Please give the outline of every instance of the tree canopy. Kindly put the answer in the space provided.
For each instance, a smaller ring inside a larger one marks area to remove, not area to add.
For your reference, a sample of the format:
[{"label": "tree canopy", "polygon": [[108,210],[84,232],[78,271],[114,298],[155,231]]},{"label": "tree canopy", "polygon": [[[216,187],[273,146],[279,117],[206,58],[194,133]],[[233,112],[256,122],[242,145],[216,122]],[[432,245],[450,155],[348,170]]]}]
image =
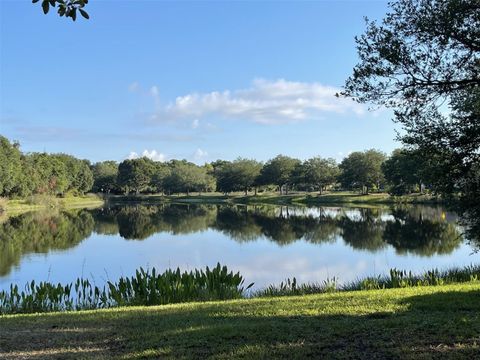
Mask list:
[{"label": "tree canopy", "polygon": [[357,188],[362,190],[362,192],[368,193],[370,189],[375,188],[378,190],[384,185],[384,176],[382,170],[382,164],[386,159],[386,155],[378,150],[371,149],[363,152],[354,152],[342,160],[340,167],[341,171],[340,178],[343,187],[348,188]]},{"label": "tree canopy", "polygon": [[[478,171],[480,158],[480,2],[468,0],[399,0],[390,4],[390,10],[381,23],[367,20],[367,27],[364,34],[356,38],[359,61],[346,83],[342,94],[361,102],[393,108],[395,120],[402,125],[405,131],[399,138],[410,148],[421,153],[436,174],[432,178],[432,189],[446,197],[460,194],[463,213],[480,213],[479,202]],[[473,204],[471,199],[478,199]]]}]

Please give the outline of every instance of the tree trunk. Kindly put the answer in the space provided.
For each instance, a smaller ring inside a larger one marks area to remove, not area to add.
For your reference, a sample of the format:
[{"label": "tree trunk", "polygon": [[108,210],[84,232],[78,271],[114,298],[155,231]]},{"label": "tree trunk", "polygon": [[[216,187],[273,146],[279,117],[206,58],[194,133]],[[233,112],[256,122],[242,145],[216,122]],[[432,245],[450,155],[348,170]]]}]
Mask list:
[{"label": "tree trunk", "polygon": [[254,195],[257,196],[257,187],[255,187],[254,190]]},{"label": "tree trunk", "polygon": [[245,190],[245,196],[249,195],[248,194],[248,188],[245,188],[244,192]]}]

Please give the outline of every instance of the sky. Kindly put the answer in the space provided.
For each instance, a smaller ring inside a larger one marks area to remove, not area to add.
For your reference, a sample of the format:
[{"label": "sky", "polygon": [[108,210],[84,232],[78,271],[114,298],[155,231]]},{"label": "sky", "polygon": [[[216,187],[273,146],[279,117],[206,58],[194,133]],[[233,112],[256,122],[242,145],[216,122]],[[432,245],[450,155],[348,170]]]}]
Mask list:
[{"label": "sky", "polygon": [[305,159],[315,156],[330,157],[340,160],[350,152],[376,148],[388,153],[401,145],[394,141],[396,125],[391,121],[392,114],[386,110],[369,111],[368,106],[335,97],[358,60],[354,38],[365,30],[364,18],[381,19],[387,11],[386,1],[214,1],[205,1],[95,0],[86,5],[91,20],[80,18],[75,22],[52,13],[44,16],[39,3],[33,5],[30,0],[0,0],[0,134],[20,143],[24,152],[42,151],[67,153],[92,161],[117,160],[145,155],[155,160],[186,159],[200,164],[218,159],[252,158],[265,161],[279,154]]}]

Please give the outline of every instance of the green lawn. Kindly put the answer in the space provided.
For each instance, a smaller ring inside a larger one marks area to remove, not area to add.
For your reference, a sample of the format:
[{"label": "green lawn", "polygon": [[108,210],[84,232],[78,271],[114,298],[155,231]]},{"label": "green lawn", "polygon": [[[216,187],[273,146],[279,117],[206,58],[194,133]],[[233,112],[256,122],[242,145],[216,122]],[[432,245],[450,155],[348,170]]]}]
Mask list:
[{"label": "green lawn", "polygon": [[151,307],[121,308],[95,311],[33,315],[15,315],[0,317],[0,359],[21,359],[142,358],[210,358],[214,359],[325,358],[405,359],[458,358],[472,359],[480,355],[480,282],[457,285],[368,291],[346,292],[295,297],[269,298],[203,303],[196,303]]},{"label": "green lawn", "polygon": [[101,206],[105,202],[99,197],[93,194],[89,194],[84,196],[71,196],[63,198],[46,197],[43,199],[31,201],[27,199],[14,199],[6,200],[5,207],[5,213],[8,215],[14,215],[29,211],[39,210],[51,208],[66,208],[70,209],[77,208],[84,208]]}]

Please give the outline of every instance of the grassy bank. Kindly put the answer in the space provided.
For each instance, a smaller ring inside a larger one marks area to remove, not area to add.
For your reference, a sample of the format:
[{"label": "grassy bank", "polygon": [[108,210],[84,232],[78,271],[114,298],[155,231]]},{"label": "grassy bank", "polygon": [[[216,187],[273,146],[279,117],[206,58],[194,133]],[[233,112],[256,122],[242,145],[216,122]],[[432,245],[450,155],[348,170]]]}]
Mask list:
[{"label": "grassy bank", "polygon": [[188,195],[184,194],[167,196],[161,195],[130,195],[126,196],[116,195],[109,197],[110,201],[117,203],[146,202],[148,203],[169,202],[204,203],[227,203],[250,204],[299,205],[303,204],[312,205],[368,204],[432,204],[441,203],[441,199],[429,195],[421,194],[413,194],[401,196],[392,196],[386,193],[373,193],[368,195],[364,195],[353,192],[332,192],[323,194],[299,192],[286,195],[281,195],[277,193],[268,192],[256,195],[249,195],[245,196],[244,193],[236,193],[225,195],[218,193],[214,193],[192,194]]},{"label": "grassy bank", "polygon": [[0,317],[0,357],[5,359],[104,358],[213,358],[217,359],[244,358],[391,358],[474,358],[479,353],[480,313],[480,283],[474,282],[464,284],[396,289],[332,293],[294,297],[268,298],[170,305],[153,307],[136,307],[91,311],[34,315],[13,315]]},{"label": "grassy bank", "polygon": [[90,194],[82,196],[59,198],[46,196],[35,196],[24,199],[10,199],[4,201],[4,213],[7,215],[14,215],[29,211],[53,208],[63,208],[68,209],[79,208],[96,207],[104,204],[104,200],[97,195]]}]

